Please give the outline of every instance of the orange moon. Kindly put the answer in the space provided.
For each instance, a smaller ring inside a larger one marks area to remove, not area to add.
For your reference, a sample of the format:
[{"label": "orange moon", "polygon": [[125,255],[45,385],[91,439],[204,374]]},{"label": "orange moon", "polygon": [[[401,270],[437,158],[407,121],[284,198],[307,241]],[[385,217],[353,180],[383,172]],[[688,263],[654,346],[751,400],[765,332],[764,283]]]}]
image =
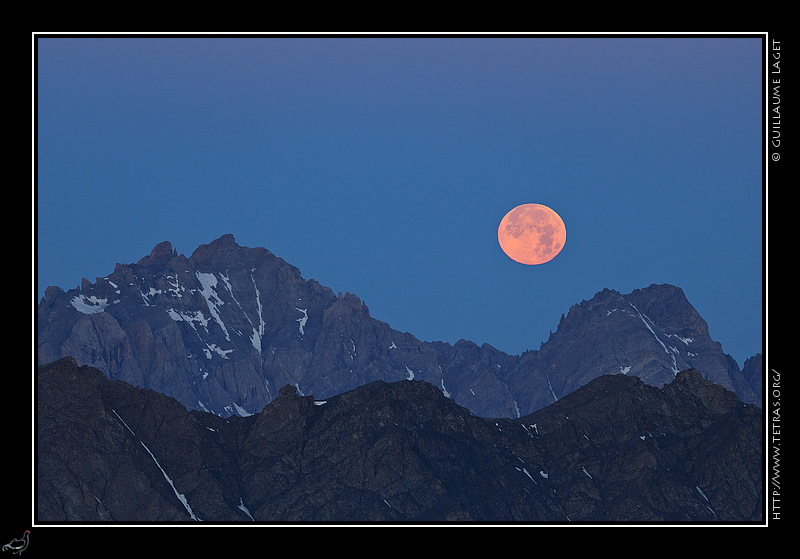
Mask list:
[{"label": "orange moon", "polygon": [[553,259],[564,247],[566,240],[566,229],[563,221],[559,215],[549,207],[539,204],[530,203],[517,206],[507,213],[502,219],[498,228],[498,241],[503,251],[514,261],[528,265],[536,265],[545,263]]}]

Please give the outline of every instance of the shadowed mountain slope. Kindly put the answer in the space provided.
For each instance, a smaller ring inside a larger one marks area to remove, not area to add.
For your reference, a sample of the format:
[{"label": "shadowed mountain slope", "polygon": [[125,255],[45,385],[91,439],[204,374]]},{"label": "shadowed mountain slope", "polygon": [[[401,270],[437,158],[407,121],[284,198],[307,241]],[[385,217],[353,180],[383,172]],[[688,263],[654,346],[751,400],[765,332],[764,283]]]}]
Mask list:
[{"label": "shadowed mountain slope", "polygon": [[352,521],[385,522],[464,521],[496,522],[535,521],[756,521],[762,519],[761,446],[761,411],[691,370],[680,372],[672,382],[660,389],[623,375],[599,377],[552,405],[519,419],[477,417],[425,381],[372,382],[324,400],[299,395],[289,384],[262,411],[244,418],[187,410],[174,399],[154,391],[107,379],[101,372],[66,358],[37,368],[37,520],[43,522],[98,521],[210,522]]}]

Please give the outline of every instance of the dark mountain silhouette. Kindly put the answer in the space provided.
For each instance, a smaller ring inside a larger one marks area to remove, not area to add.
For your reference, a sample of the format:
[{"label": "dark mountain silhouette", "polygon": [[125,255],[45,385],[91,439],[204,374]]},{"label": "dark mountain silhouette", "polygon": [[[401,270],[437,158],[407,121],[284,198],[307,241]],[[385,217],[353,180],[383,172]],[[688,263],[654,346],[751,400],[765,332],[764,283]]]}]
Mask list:
[{"label": "dark mountain silhouette", "polygon": [[743,402],[760,403],[761,356],[751,359],[744,371],[710,338],[706,324],[677,286],[653,285],[626,295],[607,289],[572,307],[540,349],[514,357],[491,346],[462,340],[454,344],[422,341],[370,316],[368,306],[354,294],[336,294],[313,279],[303,280],[299,270],[265,249],[241,247],[227,234],[209,244],[198,247],[190,257],[178,254],[168,242],[161,243],[135,264],[118,264],[110,275],[66,291],[56,287],[48,288],[38,307],[37,330],[38,363],[43,364],[68,356],[102,371],[107,377],[168,394],[190,409],[206,410],[222,416],[246,416],[260,411],[285,384],[295,386],[300,393],[327,398],[375,381],[425,380],[457,403],[484,417],[519,417],[552,403],[599,376],[619,373],[637,377],[656,387],[672,381],[681,369],[695,368],[706,378],[737,394]]},{"label": "dark mountain silhouette", "polygon": [[681,371],[663,388],[652,387],[635,377],[617,374],[598,377],[549,406],[519,419],[478,417],[443,394],[440,388],[423,381],[374,381],[323,400],[301,395],[288,384],[258,413],[244,418],[187,410],[173,398],[120,381],[111,381],[97,369],[78,365],[74,358],[64,358],[37,369],[37,520],[41,522],[104,521],[207,522],[356,521],[379,522],[472,521],[486,522],[653,521],[759,521],[762,517],[761,410],[690,370]]}]

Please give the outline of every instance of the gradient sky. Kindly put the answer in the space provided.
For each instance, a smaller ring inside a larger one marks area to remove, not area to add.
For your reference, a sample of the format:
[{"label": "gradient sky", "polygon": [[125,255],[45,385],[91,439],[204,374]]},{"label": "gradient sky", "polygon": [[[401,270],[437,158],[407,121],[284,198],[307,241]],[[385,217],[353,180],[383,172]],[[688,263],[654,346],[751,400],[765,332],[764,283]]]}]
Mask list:
[{"label": "gradient sky", "polygon": [[[68,289],[112,272],[116,262],[134,263],[165,239],[184,255],[228,232],[243,246],[264,246],[332,290],[356,293],[369,306],[371,315],[421,339],[486,343],[512,354],[539,348],[571,306],[607,287],[624,293],[656,283],[677,284],[708,323],[710,334],[739,363],[762,349],[762,129],[762,38],[598,38],[493,37],[457,38],[219,38],[38,38],[36,42],[37,147],[36,222],[36,302],[49,284]],[[567,246],[554,260],[537,267],[512,262],[498,247],[497,225],[508,210],[528,202],[548,205],[559,213],[567,226]]]}]

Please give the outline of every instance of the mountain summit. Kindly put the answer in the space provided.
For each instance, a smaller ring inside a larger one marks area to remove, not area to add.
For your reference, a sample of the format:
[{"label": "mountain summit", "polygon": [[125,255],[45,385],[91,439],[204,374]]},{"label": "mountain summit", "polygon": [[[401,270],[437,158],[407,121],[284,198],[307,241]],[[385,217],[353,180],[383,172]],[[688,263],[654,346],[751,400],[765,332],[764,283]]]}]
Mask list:
[{"label": "mountain summit", "polygon": [[[198,248],[188,257],[178,253],[169,242],[162,242],[135,264],[117,264],[112,273],[74,289],[48,288],[37,309],[37,352],[40,365],[71,355],[79,365],[91,365],[110,377],[172,396],[189,409],[205,410],[221,416],[245,416],[262,411],[284,385],[294,386],[299,393],[326,398],[374,381],[426,380],[458,403],[483,417],[518,417],[544,407],[600,375],[613,374],[634,375],[657,387],[672,380],[680,369],[694,367],[706,378],[738,394],[744,402],[759,402],[760,387],[750,385],[734,361],[709,337],[707,325],[677,287],[657,284],[626,295],[607,289],[571,308],[549,340],[538,349],[513,357],[491,346],[462,340],[454,344],[422,341],[371,316],[367,305],[352,293],[336,293],[312,279],[303,279],[299,270],[266,249],[239,246],[232,235],[226,235]],[[750,367],[747,379],[760,378]]]}]

